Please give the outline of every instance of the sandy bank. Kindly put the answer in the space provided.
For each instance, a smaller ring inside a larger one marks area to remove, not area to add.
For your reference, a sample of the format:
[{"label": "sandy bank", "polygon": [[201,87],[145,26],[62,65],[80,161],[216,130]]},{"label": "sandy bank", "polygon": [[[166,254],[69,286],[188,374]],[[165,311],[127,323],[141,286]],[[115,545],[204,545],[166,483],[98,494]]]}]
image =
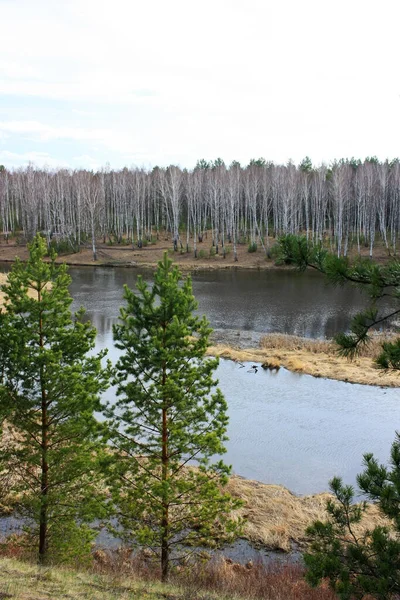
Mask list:
[{"label": "sandy bank", "polygon": [[[71,266],[100,266],[142,268],[155,269],[158,263],[166,250],[174,262],[183,272],[202,270],[246,269],[261,270],[278,268],[272,259],[267,259],[265,252],[261,249],[254,253],[248,253],[248,246],[244,244],[237,247],[238,261],[235,261],[231,244],[226,246],[227,251],[225,259],[221,253],[216,255],[209,239],[198,245],[198,259],[194,258],[193,251],[188,252],[172,251],[172,242],[168,239],[161,239],[155,244],[149,245],[140,249],[131,245],[107,245],[100,242],[97,247],[97,260],[93,262],[93,255],[90,247],[82,247],[78,253],[64,253],[57,258],[57,262],[64,262]],[[0,261],[13,262],[17,256],[23,260],[28,259],[28,251],[26,245],[17,245],[14,240],[10,240],[8,244],[0,241]],[[271,244],[276,242],[271,240]]]}]

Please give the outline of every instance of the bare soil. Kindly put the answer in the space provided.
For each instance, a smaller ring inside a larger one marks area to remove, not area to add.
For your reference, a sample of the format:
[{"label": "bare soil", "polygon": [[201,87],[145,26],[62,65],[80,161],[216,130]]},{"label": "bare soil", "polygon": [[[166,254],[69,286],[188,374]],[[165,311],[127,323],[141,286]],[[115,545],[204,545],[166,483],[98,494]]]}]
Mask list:
[{"label": "bare soil", "polygon": [[[97,260],[93,261],[92,249],[88,244],[76,253],[61,253],[56,261],[78,266],[117,266],[155,268],[158,261],[162,259],[163,253],[167,251],[176,264],[184,271],[226,269],[234,268],[239,269],[253,269],[258,270],[282,268],[286,267],[276,267],[275,262],[272,258],[268,258],[262,247],[257,248],[257,252],[248,253],[248,244],[237,244],[237,251],[238,259],[235,263],[232,244],[226,243],[226,258],[223,257],[221,247],[218,254],[214,254],[216,249],[212,247],[211,234],[207,233],[203,242],[198,243],[198,258],[194,258],[193,241],[190,239],[190,250],[187,254],[184,247],[174,253],[172,239],[167,235],[160,235],[159,240],[140,249],[136,246],[120,244],[106,244],[100,239],[97,246]],[[17,256],[24,260],[28,259],[28,251],[25,244],[16,243],[16,239],[9,239],[8,244],[1,238],[0,243],[0,261],[13,262]],[[386,262],[389,258],[386,248],[378,244],[374,250],[373,260],[379,263]],[[368,248],[361,248],[361,256],[368,257]],[[273,247],[277,240],[271,237],[269,241],[269,248]],[[356,258],[356,247],[350,253],[351,258]]]}]

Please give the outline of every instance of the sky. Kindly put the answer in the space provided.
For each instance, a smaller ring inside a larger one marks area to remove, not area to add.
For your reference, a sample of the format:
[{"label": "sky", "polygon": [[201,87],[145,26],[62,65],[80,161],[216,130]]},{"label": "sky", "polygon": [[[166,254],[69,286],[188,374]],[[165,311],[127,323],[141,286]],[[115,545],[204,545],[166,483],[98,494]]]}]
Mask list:
[{"label": "sky", "polygon": [[263,157],[277,163],[298,162],[308,154],[316,165],[343,157],[377,156],[382,159],[400,156],[400,37],[399,33],[400,5],[399,0],[274,0],[0,0],[0,164],[16,168],[33,162],[37,166],[98,169],[109,164],[111,168],[178,165],[192,169],[199,158],[210,160],[221,156],[228,165],[234,159],[246,165],[251,158]]}]

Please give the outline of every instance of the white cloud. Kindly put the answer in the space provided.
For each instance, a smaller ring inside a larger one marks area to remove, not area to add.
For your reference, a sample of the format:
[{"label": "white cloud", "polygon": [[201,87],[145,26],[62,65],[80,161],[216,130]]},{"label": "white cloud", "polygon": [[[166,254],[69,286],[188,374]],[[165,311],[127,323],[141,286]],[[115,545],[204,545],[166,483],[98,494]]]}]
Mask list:
[{"label": "white cloud", "polygon": [[60,139],[69,139],[78,141],[85,140],[103,140],[108,134],[107,130],[102,130],[66,127],[54,127],[35,121],[0,121],[0,132],[7,134],[17,134],[42,141],[46,141]]},{"label": "white cloud", "polygon": [[33,151],[22,153],[18,153],[7,151],[0,151],[0,164],[3,164],[8,167],[19,166],[24,166],[32,162],[36,166],[41,167],[64,168],[69,168],[70,166],[66,161],[58,159],[49,155],[47,152],[41,152]]},{"label": "white cloud", "polygon": [[384,156],[398,154],[397,145],[400,132],[400,85],[397,62],[398,50],[397,26],[400,9],[397,0],[382,0],[378,11],[373,0],[338,0],[334,3],[317,0],[246,0],[205,0],[200,4],[183,0],[153,0],[147,3],[128,0],[70,0],[64,3],[47,0],[1,2],[2,34],[0,38],[0,95],[25,97],[27,108],[32,100],[56,106],[59,101],[70,103],[73,122],[62,115],[57,122],[33,116],[29,109],[16,123],[3,114],[0,135],[23,135],[46,144],[63,138],[77,142],[77,154],[92,154],[92,148],[80,148],[80,142],[101,143],[103,150],[160,164],[179,161],[189,166],[200,156],[245,160],[260,154],[274,160],[299,159],[307,153],[316,161],[346,155],[380,154]]},{"label": "white cloud", "polygon": [[87,154],[85,154],[78,156],[74,156],[72,159],[76,168],[86,168],[95,171],[100,169],[101,165],[98,160]]}]

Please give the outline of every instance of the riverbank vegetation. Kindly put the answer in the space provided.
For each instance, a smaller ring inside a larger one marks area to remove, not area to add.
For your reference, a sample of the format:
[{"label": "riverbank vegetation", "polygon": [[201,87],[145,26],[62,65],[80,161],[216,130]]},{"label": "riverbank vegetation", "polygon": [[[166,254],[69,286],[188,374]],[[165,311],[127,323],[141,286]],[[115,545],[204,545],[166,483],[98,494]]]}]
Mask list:
[{"label": "riverbank vegetation", "polygon": [[351,383],[396,387],[400,385],[399,374],[393,371],[384,371],[377,369],[374,361],[380,354],[383,343],[392,343],[397,337],[394,333],[372,335],[368,346],[363,347],[360,355],[350,361],[338,353],[338,346],[334,340],[317,340],[282,334],[267,334],[261,337],[258,347],[243,348],[230,344],[219,343],[209,347],[207,352],[212,355],[240,362],[260,362],[264,369],[278,370],[282,367],[296,373],[328,378]]},{"label": "riverbank vegetation", "polygon": [[[91,260],[96,261],[108,255],[111,263],[116,248],[145,250],[166,237],[175,254],[184,253],[196,261],[222,256],[222,262],[240,262],[246,254],[268,256],[274,239],[282,235],[304,233],[311,242],[324,243],[339,256],[353,252],[376,257],[377,246],[383,247],[385,255],[396,254],[400,223],[399,211],[400,165],[398,160],[380,162],[373,157],[362,161],[354,159],[337,161],[330,165],[315,166],[308,157],[299,164],[276,165],[263,159],[253,160],[245,167],[235,161],[227,167],[221,159],[209,162],[200,160],[192,171],[171,165],[166,168],[155,167],[152,171],[134,168],[115,171],[104,169],[98,172],[36,169],[31,166],[25,169],[0,171],[0,225],[6,241],[15,234],[23,245],[40,231],[59,252],[77,252],[86,244],[90,245]],[[98,245],[100,238],[104,244],[101,253]],[[239,248],[246,249],[239,258]],[[130,255],[126,262],[136,260]]]},{"label": "riverbank vegetation", "polygon": [[304,580],[304,569],[298,565],[282,565],[274,564],[267,566],[249,563],[246,567],[230,561],[222,561],[184,568],[174,573],[169,584],[160,584],[157,580],[157,573],[146,563],[139,560],[127,562],[126,553],[120,553],[112,558],[100,553],[93,568],[87,570],[57,567],[38,569],[37,565],[12,558],[0,557],[0,597],[5,600],[61,600],[67,598],[71,600],[253,600],[335,600],[336,596],[326,587],[313,590]]},{"label": "riverbank vegetation", "polygon": [[[228,482],[227,489],[231,495],[243,501],[243,506],[237,513],[244,518],[243,537],[248,540],[256,546],[290,553],[295,548],[306,549],[309,539],[306,530],[315,520],[323,520],[326,516],[326,505],[329,499],[333,500],[333,495],[329,492],[305,496],[297,496],[281,485],[266,484],[236,476],[231,476]],[[373,527],[388,525],[388,520],[382,516],[376,506],[370,504],[368,508],[363,521],[358,530],[360,534]]]}]

